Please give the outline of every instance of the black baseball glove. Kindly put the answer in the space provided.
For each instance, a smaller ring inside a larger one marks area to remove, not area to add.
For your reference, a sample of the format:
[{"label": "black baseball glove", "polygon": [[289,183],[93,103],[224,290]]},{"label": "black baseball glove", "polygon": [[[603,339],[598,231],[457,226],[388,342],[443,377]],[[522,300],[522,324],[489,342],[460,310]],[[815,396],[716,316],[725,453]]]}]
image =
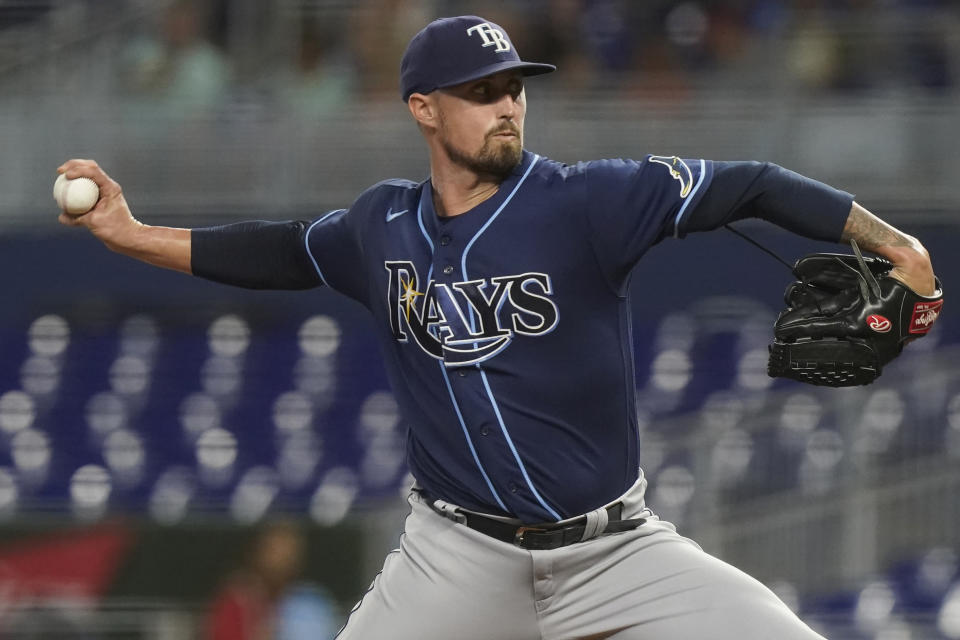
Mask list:
[{"label": "black baseball glove", "polygon": [[785,377],[816,385],[838,387],[870,384],[881,374],[883,366],[898,356],[907,341],[926,335],[941,311],[943,297],[939,279],[933,296],[921,296],[888,274],[892,267],[891,263],[881,258],[864,258],[853,242],[854,255],[818,253],[806,256],[797,261],[792,271],[799,280],[789,285],[785,292],[786,309],[780,313],[774,328],[775,341],[769,348],[768,374],[772,377]]}]

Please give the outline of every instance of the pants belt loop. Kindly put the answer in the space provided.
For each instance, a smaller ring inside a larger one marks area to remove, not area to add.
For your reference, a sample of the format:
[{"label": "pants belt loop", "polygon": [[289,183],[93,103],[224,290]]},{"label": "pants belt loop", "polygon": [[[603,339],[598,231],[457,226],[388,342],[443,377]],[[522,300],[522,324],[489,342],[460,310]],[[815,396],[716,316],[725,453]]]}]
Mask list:
[{"label": "pants belt loop", "polygon": [[460,524],[467,524],[467,517],[459,511],[457,507],[440,499],[435,499],[432,504],[433,508],[443,516]]},{"label": "pants belt loop", "polygon": [[609,519],[608,513],[606,508],[600,508],[585,514],[586,522],[583,534],[580,540],[584,541],[600,535],[606,529]]}]

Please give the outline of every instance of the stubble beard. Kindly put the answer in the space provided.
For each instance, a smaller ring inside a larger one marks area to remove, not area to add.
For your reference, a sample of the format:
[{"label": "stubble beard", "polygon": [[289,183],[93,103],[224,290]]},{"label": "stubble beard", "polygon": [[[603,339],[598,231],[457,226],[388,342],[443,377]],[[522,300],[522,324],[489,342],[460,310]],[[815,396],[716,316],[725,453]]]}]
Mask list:
[{"label": "stubble beard", "polygon": [[[440,136],[440,141],[448,157],[455,163],[479,175],[489,175],[501,180],[509,176],[522,160],[522,134],[517,126],[500,128],[487,134],[483,145],[479,151],[472,155],[456,147],[450,139],[444,134]],[[501,133],[508,130],[514,132],[517,137],[512,139],[504,140],[495,137],[497,133]]]}]

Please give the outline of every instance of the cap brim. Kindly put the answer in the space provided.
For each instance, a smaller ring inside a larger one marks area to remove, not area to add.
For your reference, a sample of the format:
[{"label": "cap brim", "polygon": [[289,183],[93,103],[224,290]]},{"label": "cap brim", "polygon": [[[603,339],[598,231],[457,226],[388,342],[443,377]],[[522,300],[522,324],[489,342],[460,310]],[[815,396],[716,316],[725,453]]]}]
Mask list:
[{"label": "cap brim", "polygon": [[556,70],[556,66],[544,63],[533,63],[513,60],[496,63],[473,71],[469,74],[445,81],[436,88],[447,88],[482,78],[504,71],[514,69],[520,70],[524,76],[540,75],[552,72]]}]

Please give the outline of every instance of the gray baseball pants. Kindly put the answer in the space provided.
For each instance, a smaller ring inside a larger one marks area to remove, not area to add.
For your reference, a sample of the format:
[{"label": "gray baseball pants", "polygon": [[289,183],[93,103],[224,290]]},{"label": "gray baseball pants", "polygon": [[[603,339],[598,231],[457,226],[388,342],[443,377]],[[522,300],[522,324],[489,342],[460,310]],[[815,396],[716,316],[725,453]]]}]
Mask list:
[{"label": "gray baseball pants", "polygon": [[554,550],[530,551],[494,539],[436,513],[416,491],[410,495],[411,508],[399,548],[387,556],[383,569],[351,614],[336,640],[689,640],[707,638],[714,640],[823,640],[760,582],[701,550],[694,542],[677,534],[674,525],[660,520],[642,505],[644,484],[642,478],[624,498],[624,518],[647,517],[647,522],[635,530],[602,536]]}]

